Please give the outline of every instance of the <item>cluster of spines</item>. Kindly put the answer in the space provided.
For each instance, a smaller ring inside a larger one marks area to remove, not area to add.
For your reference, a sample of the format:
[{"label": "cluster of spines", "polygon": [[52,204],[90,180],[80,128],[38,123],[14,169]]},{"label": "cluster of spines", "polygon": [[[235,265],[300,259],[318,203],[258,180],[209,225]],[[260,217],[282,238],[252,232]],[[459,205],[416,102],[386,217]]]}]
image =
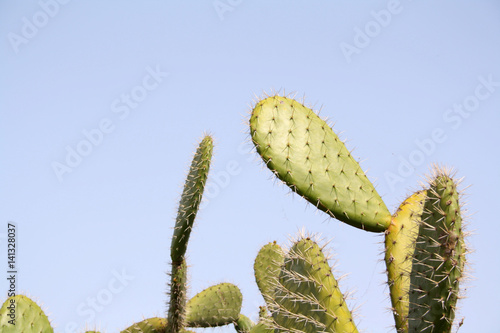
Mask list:
[{"label": "cluster of spines", "polygon": [[290,98],[278,96],[271,96],[257,103],[254,108],[250,120],[250,134],[257,151],[269,169],[295,192],[329,215],[354,226],[368,231],[379,232],[385,231],[390,222],[390,213],[373,186],[344,144],[327,124],[309,108]]}]

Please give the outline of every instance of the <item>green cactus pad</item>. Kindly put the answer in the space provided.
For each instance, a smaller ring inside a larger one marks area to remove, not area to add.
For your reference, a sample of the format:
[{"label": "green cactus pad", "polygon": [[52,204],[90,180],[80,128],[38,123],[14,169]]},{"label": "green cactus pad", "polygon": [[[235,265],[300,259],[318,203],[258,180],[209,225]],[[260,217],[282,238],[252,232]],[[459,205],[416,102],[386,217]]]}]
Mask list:
[{"label": "green cactus pad", "polygon": [[237,321],[239,317],[242,304],[242,295],[238,287],[229,283],[223,283],[210,287],[199,293],[188,302],[186,310],[186,327],[213,327],[226,325]]},{"label": "green cactus pad", "polygon": [[201,201],[210,166],[213,149],[213,139],[207,135],[201,141],[194,155],[180,201],[173,235],[171,243],[171,252],[172,268],[169,294],[170,298],[168,310],[168,330],[172,332],[179,332],[185,325],[185,309],[187,301],[186,296],[187,272],[187,265],[185,259],[185,255],[190,235]]},{"label": "green cactus pad", "polygon": [[275,241],[267,244],[261,248],[255,260],[254,267],[256,282],[263,297],[267,304],[269,304],[269,298],[274,298],[274,291],[284,258],[283,250],[281,248]]},{"label": "green cactus pad", "polygon": [[456,181],[451,176],[449,171],[436,167],[429,182],[428,197],[425,204],[416,245],[410,283],[412,287],[410,294],[409,325],[409,332],[450,332],[455,315],[456,305],[459,295],[459,285],[464,273],[465,256],[466,252],[462,227],[461,209]]},{"label": "green cactus pad", "polygon": [[53,331],[49,320],[40,307],[28,297],[23,295],[17,295],[9,298],[4,302],[0,310],[0,332],[5,333],[17,333],[21,332],[28,333],[52,333]]},{"label": "green cactus pad", "polygon": [[267,324],[263,322],[260,322],[256,325],[251,328],[250,333],[272,333],[276,332],[271,328],[267,326]]},{"label": "green cactus pad", "polygon": [[213,151],[213,139],[209,136],[205,136],[201,142],[193,158],[192,162],[185,184],[179,205],[178,212],[171,245],[171,258],[172,262],[181,261],[185,254],[188,242],[195,218],[199,208],[201,201],[210,166],[211,159]]},{"label": "green cactus pad", "polygon": [[161,333],[166,332],[167,320],[163,318],[153,317],[155,318],[149,318],[142,321],[134,324],[129,327],[120,333]]},{"label": "green cactus pad", "polygon": [[419,225],[420,225],[425,201],[427,195],[426,191],[420,191],[413,194],[402,203],[392,218],[391,224],[385,234],[385,259],[387,270],[391,301],[396,325],[397,332],[408,332],[408,322],[410,279],[410,274],[412,267],[412,262]]},{"label": "green cactus pad", "polygon": [[240,314],[237,321],[235,323],[234,321],[235,330],[239,333],[249,333],[251,330],[254,325],[255,327],[255,325],[249,318],[242,314]]},{"label": "green cactus pad", "polygon": [[252,141],[268,168],[294,191],[331,216],[363,230],[378,232],[385,231],[390,224],[391,216],[385,204],[359,165],[354,159],[343,143],[328,125],[310,109],[292,99],[279,96],[271,96],[257,103],[253,110],[250,120],[250,130]]},{"label": "green cactus pad", "polygon": [[272,322],[268,325],[278,332],[305,332],[309,333],[326,332],[358,332],[344,298],[333,275],[327,260],[317,243],[308,238],[303,238],[295,243],[285,257],[285,261],[281,271],[273,305],[269,307],[272,315]]}]

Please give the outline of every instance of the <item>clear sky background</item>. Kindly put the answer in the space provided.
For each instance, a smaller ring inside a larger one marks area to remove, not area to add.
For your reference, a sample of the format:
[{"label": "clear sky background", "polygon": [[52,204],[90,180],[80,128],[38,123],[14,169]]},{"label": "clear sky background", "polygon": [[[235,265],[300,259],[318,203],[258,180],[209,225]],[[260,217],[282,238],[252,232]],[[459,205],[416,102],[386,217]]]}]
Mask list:
[{"label": "clear sky background", "polygon": [[[170,242],[178,200],[193,151],[205,131],[213,134],[216,146],[205,202],[197,220],[188,251],[191,296],[213,284],[227,281],[239,286],[244,296],[243,313],[255,320],[262,300],[253,278],[253,262],[260,247],[276,239],[281,245],[303,228],[326,239],[339,275],[349,274],[341,283],[342,290],[354,292],[349,306],[356,309],[358,328],[365,332],[390,332],[393,321],[384,272],[382,235],[364,232],[327,217],[274,180],[250,148],[247,119],[255,98],[274,91],[295,92],[324,117],[328,117],[368,174],[392,212],[419,184],[433,162],[455,167],[467,194],[469,242],[474,252],[468,256],[470,276],[456,321],[465,317],[460,333],[500,332],[497,322],[500,272],[498,207],[500,122],[500,3],[496,1],[247,1],[243,0],[191,1],[0,1],[1,110],[0,233],[3,272],[7,272],[6,231],[9,220],[18,224],[18,289],[41,303],[58,332],[81,332],[87,327],[114,333],[145,317],[165,314]],[[1,301],[5,299],[8,286],[5,278],[0,279]],[[233,332],[232,326],[216,331]]]}]

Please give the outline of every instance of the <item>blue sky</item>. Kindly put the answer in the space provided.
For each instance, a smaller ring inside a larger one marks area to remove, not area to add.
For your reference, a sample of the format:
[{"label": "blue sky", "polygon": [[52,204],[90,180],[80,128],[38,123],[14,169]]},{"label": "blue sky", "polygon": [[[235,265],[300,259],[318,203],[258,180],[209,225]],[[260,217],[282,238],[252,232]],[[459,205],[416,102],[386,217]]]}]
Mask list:
[{"label": "blue sky", "polygon": [[[497,206],[495,189],[500,187],[498,164],[500,85],[500,4],[495,1],[462,1],[420,2],[414,1],[326,2],[217,0],[184,3],[179,1],[0,1],[0,24],[2,68],[0,98],[2,108],[0,185],[0,242],[5,250],[7,222],[14,221],[18,232],[18,291],[27,293],[42,304],[58,332],[81,332],[87,327],[114,333],[145,317],[164,314],[165,310],[169,247],[178,199],[195,145],[206,131],[215,136],[216,148],[204,204],[188,247],[190,296],[217,282],[230,282],[238,285],[244,294],[243,313],[255,320],[262,300],[253,278],[253,261],[261,246],[276,239],[281,245],[303,228],[326,239],[339,275],[350,274],[340,282],[342,290],[354,292],[350,308],[356,308],[358,327],[365,332],[390,332],[393,321],[385,281],[381,235],[363,232],[328,218],[274,180],[251,150],[246,121],[255,99],[273,91],[297,94],[332,122],[379,191],[391,211],[416,188],[434,162],[454,167],[467,193],[469,243],[474,252],[468,256],[471,277],[456,320],[466,317],[460,332],[499,332],[493,319],[498,311],[500,260],[494,249],[500,230],[493,208]],[[2,302],[8,288],[5,278],[0,281]],[[234,332],[232,326],[217,331]]]}]

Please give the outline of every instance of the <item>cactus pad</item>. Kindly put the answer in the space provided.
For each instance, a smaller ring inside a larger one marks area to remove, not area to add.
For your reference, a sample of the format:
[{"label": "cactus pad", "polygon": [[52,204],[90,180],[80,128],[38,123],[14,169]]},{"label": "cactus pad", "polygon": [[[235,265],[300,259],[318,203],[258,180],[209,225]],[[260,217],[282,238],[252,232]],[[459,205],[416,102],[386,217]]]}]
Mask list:
[{"label": "cactus pad", "polygon": [[274,291],[284,258],[283,250],[281,248],[275,241],[267,244],[261,248],[255,260],[254,267],[256,282],[263,297],[267,304],[269,304],[269,298],[274,298]]},{"label": "cactus pad", "polygon": [[223,283],[210,287],[199,293],[188,302],[186,310],[187,315],[186,322],[186,327],[213,327],[226,325],[237,321],[239,317],[242,303],[242,295],[238,287],[229,283]]},{"label": "cactus pad", "polygon": [[392,307],[396,324],[397,332],[408,332],[408,322],[410,279],[410,275],[412,267],[412,262],[419,225],[420,225],[425,201],[427,195],[426,191],[420,191],[413,194],[402,203],[392,218],[392,222],[385,234],[385,256]]},{"label": "cactus pad", "polygon": [[166,319],[162,318],[155,317],[153,318],[149,318],[142,321],[134,324],[129,327],[120,333],[162,333],[166,332],[167,323]]},{"label": "cactus pad", "polygon": [[26,296],[22,295],[17,295],[7,299],[3,304],[0,310],[0,331],[3,333],[17,333],[21,332],[26,333],[53,333],[53,329],[47,317],[41,308],[36,303]]},{"label": "cactus pad", "polygon": [[327,260],[318,244],[308,238],[303,238],[295,243],[285,257],[276,289],[274,303],[270,308],[272,315],[272,322],[268,325],[278,332],[306,332],[310,333],[325,332],[358,332],[353,321],[351,313],[348,308],[344,297],[340,291]]},{"label": "cactus pad", "polygon": [[253,110],[250,120],[250,134],[258,152],[270,170],[294,191],[331,216],[358,228],[375,232],[385,231],[390,224],[391,216],[385,204],[357,162],[342,142],[325,121],[318,116],[310,109],[290,98],[278,96],[271,96],[257,103]]},{"label": "cactus pad", "polygon": [[429,188],[420,226],[414,256],[414,262],[411,275],[411,284],[409,318],[409,332],[450,332],[455,315],[456,304],[459,297],[459,284],[463,277],[466,251],[462,226],[461,207],[456,181],[451,177],[451,172],[442,168],[435,167],[429,182]]}]

